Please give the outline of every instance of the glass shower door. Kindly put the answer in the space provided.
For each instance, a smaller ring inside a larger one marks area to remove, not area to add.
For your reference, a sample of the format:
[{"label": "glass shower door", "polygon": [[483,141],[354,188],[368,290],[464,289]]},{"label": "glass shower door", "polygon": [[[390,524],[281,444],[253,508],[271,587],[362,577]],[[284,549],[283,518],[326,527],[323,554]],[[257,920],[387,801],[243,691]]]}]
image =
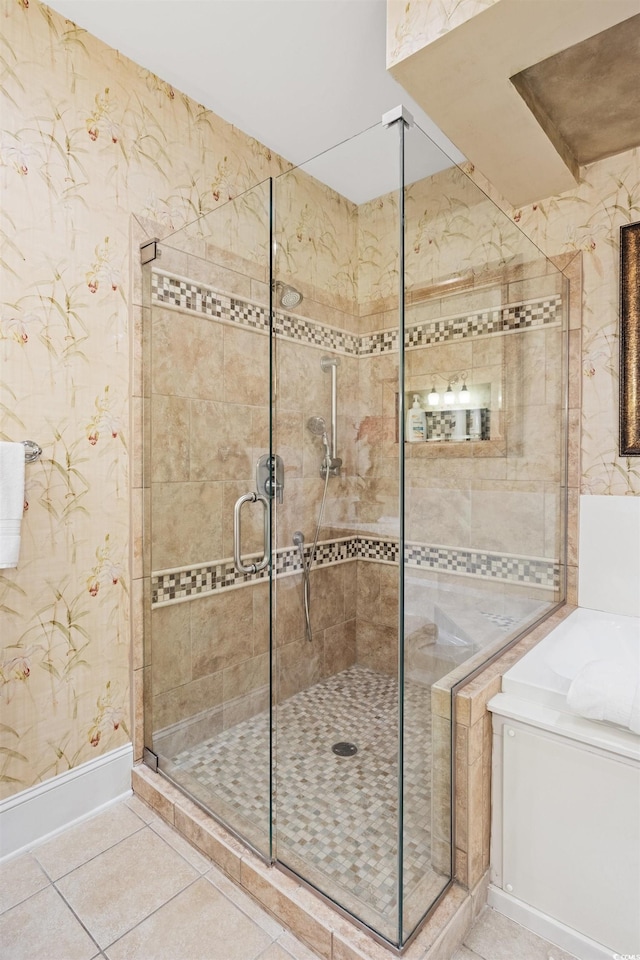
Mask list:
[{"label": "glass shower door", "polygon": [[[274,582],[274,853],[276,860],[387,940],[397,943],[399,918],[398,847],[399,705],[398,676],[398,531],[400,495],[395,419],[398,373],[398,185],[400,181],[398,131],[378,125],[274,180],[274,450],[283,456],[286,479],[283,502],[276,507],[277,576]],[[366,277],[373,282],[359,294],[359,269],[372,258],[378,262]],[[388,230],[376,251],[368,245],[374,223]],[[381,179],[370,184],[362,172],[377,166]],[[281,293],[293,288],[303,297],[294,304]]]},{"label": "glass shower door", "polygon": [[270,456],[270,184],[267,180],[154,246],[156,255],[146,267],[147,301],[144,330],[147,416],[145,475],[149,507],[145,522],[145,540],[151,599],[146,662],[148,683],[145,690],[146,746],[156,755],[159,768],[202,805],[266,857],[270,857],[271,794],[270,783],[270,597],[269,530],[264,523],[265,501],[256,500],[256,465]]}]

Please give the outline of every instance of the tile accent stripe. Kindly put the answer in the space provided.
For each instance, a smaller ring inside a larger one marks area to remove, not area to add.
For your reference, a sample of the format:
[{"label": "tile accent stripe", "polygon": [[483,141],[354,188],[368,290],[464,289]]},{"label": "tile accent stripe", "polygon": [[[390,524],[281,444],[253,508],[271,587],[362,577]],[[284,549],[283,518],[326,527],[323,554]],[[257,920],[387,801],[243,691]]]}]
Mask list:
[{"label": "tile accent stripe", "polygon": [[[212,288],[167,274],[152,271],[152,300],[160,304],[198,313],[215,320],[221,320],[264,332],[269,333],[269,311],[266,306],[227,295]],[[276,311],[274,315],[274,325],[276,334],[289,340],[303,342],[313,346],[352,356],[358,356],[360,338],[356,335],[304,318]]]},{"label": "tile accent stripe", "polygon": [[559,587],[560,566],[553,561],[535,558],[509,556],[460,548],[449,548],[419,544],[408,544],[405,550],[406,563],[410,566],[421,567],[437,570],[512,581],[548,587]]},{"label": "tile accent stripe", "polygon": [[[541,300],[533,300],[463,315],[444,318],[408,326],[405,332],[405,346],[407,350],[471,337],[500,334],[561,322],[561,296],[555,295]],[[152,270],[152,301],[163,305],[198,313],[215,320],[238,324],[265,333],[269,333],[269,311],[266,306],[228,295],[207,286],[180,277]],[[274,318],[275,333],[283,338],[354,357],[382,355],[398,350],[398,330],[387,330],[359,336],[321,323],[291,314],[276,311]]]},{"label": "tile accent stripe", "polygon": [[[478,336],[498,334],[561,322],[561,297],[556,295],[545,299],[529,301],[460,316],[444,318],[408,326],[405,332],[405,346],[407,350]],[[360,338],[359,356],[368,356],[388,353],[398,350],[398,330],[390,330],[365,335]]]},{"label": "tile accent stripe", "polygon": [[[452,548],[408,542],[405,546],[405,564],[410,568],[430,569],[435,571],[470,575],[556,589],[560,581],[560,566],[556,561],[537,558],[511,556],[460,548]],[[255,574],[240,574],[235,570],[232,559],[225,559],[209,564],[155,573],[151,579],[151,601],[154,606],[165,605],[255,583],[268,578],[268,570],[263,570]],[[397,564],[399,557],[399,544],[396,540],[353,536],[318,544],[314,566],[323,566],[355,560],[361,560]],[[302,564],[297,547],[287,547],[275,551],[275,577],[281,577],[302,571]],[[305,552],[308,559],[310,547],[306,546]]]}]

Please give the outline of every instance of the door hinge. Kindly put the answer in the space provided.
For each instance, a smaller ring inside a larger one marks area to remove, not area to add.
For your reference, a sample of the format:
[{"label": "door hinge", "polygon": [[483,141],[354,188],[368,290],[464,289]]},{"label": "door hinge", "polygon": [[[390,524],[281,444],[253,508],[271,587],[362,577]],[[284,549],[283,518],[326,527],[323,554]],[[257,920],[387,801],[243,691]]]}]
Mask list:
[{"label": "door hinge", "polygon": [[151,262],[160,256],[160,250],[158,246],[159,241],[156,237],[153,240],[144,244],[141,244],[140,249],[140,254],[141,264],[144,265]]},{"label": "door hinge", "polygon": [[148,748],[145,747],[143,754],[143,762],[155,772],[158,772],[159,760],[158,755]]}]

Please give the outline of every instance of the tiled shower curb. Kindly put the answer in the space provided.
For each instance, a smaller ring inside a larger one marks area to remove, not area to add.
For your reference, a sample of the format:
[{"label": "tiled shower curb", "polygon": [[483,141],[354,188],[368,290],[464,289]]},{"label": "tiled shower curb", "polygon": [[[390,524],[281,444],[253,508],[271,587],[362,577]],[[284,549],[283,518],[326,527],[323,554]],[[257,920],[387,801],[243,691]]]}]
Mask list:
[{"label": "tiled shower curb", "polygon": [[[381,944],[335,910],[308,888],[274,866],[265,863],[166,779],[142,763],[132,769],[132,786],[135,794],[225,873],[228,877],[324,960],[391,960],[398,952]],[[402,956],[408,960],[449,960],[461,943],[486,902],[488,872],[470,892],[455,881]]]}]

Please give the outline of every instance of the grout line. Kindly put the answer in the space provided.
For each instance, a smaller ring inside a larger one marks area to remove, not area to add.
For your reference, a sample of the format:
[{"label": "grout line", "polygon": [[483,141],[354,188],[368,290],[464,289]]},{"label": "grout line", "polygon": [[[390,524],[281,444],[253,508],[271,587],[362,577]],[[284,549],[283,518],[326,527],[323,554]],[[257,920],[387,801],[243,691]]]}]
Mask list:
[{"label": "grout line", "polygon": [[123,933],[115,940],[106,945],[103,950],[108,950],[156,914],[162,909],[191,887],[203,877],[199,875],[187,883],[180,889],[160,904],[144,917]]},{"label": "grout line", "polygon": [[77,914],[62,892],[57,887],[54,882],[53,886],[56,892],[71,913],[90,938],[95,944],[99,953],[99,957],[102,953],[102,948],[86,924]]},{"label": "grout line", "polygon": [[[97,853],[73,867],[63,874],[56,878],[51,878],[51,883],[55,886],[60,881],[68,877],[77,870],[92,862],[104,854],[113,849],[120,844],[138,833],[149,825],[140,819],[140,826],[137,827],[128,834],[115,841]],[[39,860],[38,862],[48,877],[49,875]],[[137,817],[134,811],[129,811]],[[91,822],[89,820],[84,822]]]}]

